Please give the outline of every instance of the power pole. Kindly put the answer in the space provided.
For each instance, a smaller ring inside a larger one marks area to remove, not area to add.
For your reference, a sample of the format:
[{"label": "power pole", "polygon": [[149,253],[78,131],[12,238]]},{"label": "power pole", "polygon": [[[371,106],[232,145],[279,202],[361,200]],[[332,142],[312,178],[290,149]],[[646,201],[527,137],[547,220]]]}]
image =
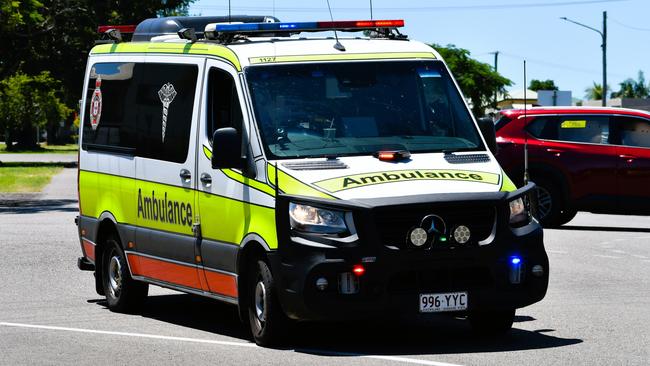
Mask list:
[{"label": "power pole", "polygon": [[603,61],[602,59],[603,69],[603,84],[602,88],[603,92],[602,99],[602,106],[606,106],[607,94],[607,71],[606,60],[607,38],[607,12],[603,10],[603,22],[602,43],[602,55]]}]

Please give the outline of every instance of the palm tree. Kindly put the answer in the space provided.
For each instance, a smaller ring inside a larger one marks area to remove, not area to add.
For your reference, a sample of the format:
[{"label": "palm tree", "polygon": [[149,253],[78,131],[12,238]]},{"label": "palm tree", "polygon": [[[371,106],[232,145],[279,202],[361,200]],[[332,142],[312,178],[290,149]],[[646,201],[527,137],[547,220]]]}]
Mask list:
[{"label": "palm tree", "polygon": [[[585,94],[586,92],[585,98],[589,99],[590,100],[601,100],[603,96],[603,92],[602,85],[595,82],[593,82],[593,86],[586,89],[585,90]],[[607,89],[610,89],[609,85],[608,85]]]},{"label": "palm tree", "polygon": [[637,80],[636,81],[631,78],[629,78],[620,83],[620,90],[611,94],[611,98],[647,98],[650,94],[650,88],[646,84],[643,71],[639,71]]}]

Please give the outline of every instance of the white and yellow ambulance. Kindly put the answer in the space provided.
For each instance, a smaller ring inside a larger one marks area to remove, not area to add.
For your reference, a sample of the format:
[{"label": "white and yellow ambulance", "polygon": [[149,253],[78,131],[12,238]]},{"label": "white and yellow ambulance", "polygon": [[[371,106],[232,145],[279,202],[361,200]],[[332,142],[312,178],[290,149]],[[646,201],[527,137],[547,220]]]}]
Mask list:
[{"label": "white and yellow ambulance", "polygon": [[[401,316],[428,317],[441,312],[465,313],[476,330],[495,332],[509,330],[516,310],[543,299],[548,285],[548,261],[539,224],[531,214],[531,184],[517,189],[501,169],[489,148],[495,141],[492,125],[477,124],[444,61],[430,46],[409,40],[399,32],[402,20],[281,23],[273,17],[176,17],[145,20],[135,28],[131,42],[120,42],[126,27],[103,27],[108,41],[94,47],[89,55],[84,86],[78,184],[80,207],[78,224],[82,253],[78,268],[94,271],[97,293],[105,295],[111,311],[131,311],[143,305],[150,284],[213,298],[237,305],[258,344],[269,345],[279,340],[291,320],[327,320]],[[306,38],[305,33],[330,32]]]}]

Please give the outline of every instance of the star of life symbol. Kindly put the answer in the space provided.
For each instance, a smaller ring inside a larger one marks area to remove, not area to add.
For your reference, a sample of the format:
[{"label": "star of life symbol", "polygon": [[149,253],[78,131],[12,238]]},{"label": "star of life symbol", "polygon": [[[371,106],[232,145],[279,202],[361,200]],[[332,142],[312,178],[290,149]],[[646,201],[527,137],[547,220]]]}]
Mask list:
[{"label": "star of life symbol", "polygon": [[102,105],[102,95],[100,87],[101,87],[101,78],[97,77],[95,84],[95,89],[92,96],[90,104],[90,122],[92,130],[96,130],[98,126],[101,117]]},{"label": "star of life symbol", "polygon": [[172,102],[177,94],[174,87],[171,83],[167,83],[162,86],[162,88],[158,91],[158,95],[163,105],[162,124],[162,141],[164,142],[169,107]]}]

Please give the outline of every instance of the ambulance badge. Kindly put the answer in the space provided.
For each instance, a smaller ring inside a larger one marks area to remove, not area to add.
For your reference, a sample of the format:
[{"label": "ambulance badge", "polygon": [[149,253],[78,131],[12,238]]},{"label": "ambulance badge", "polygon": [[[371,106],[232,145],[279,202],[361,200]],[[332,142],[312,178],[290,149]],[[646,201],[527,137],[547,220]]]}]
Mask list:
[{"label": "ambulance badge", "polygon": [[92,130],[96,130],[100,121],[102,109],[102,93],[100,88],[101,86],[101,79],[102,78],[98,77],[95,82],[95,89],[92,96],[90,104],[90,122]]},{"label": "ambulance badge", "polygon": [[158,95],[163,105],[162,122],[162,141],[164,142],[167,120],[169,107],[172,102],[177,94],[174,87],[171,83],[167,83],[162,86],[162,88],[158,91]]}]

